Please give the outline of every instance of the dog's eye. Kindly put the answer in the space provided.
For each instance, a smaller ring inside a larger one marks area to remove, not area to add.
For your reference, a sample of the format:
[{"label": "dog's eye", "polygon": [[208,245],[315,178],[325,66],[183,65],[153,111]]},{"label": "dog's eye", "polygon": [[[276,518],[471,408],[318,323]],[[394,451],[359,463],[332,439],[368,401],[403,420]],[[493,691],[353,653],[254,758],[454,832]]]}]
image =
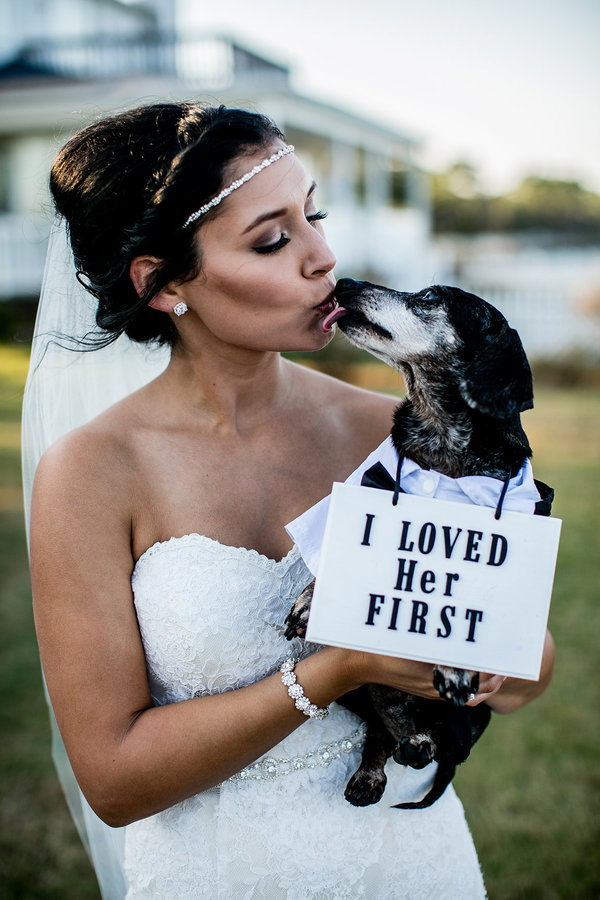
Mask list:
[{"label": "dog's eye", "polygon": [[426,301],[433,301],[435,298],[435,293],[432,291],[427,291],[425,294],[423,299]]}]

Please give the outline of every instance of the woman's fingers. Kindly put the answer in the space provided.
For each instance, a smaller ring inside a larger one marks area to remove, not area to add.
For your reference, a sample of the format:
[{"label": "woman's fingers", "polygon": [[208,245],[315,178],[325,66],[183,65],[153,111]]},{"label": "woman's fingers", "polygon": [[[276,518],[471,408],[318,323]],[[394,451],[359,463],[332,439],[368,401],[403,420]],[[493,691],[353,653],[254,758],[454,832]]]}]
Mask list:
[{"label": "woman's fingers", "polygon": [[476,706],[485,701],[498,692],[506,680],[506,676],[489,674],[490,673],[481,673],[479,688],[474,698],[465,705],[470,706]]}]

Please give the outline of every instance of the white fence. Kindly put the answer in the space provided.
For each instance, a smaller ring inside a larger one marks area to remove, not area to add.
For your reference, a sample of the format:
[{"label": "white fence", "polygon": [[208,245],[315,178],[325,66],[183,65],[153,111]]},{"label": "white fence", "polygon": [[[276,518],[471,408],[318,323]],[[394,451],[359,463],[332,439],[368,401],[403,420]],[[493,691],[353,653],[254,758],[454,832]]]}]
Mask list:
[{"label": "white fence", "polygon": [[600,358],[600,248],[554,245],[541,237],[536,245],[529,236],[505,235],[481,235],[471,238],[443,238],[435,241],[443,279],[483,297],[502,311],[512,326],[518,330],[528,355],[534,358],[545,358],[582,351]]},{"label": "white fence", "polygon": [[[453,274],[448,256],[431,243],[423,215],[415,210],[376,212],[331,209],[328,237],[338,257],[337,275],[374,280],[400,290],[418,290],[433,281],[456,284],[481,296],[501,310],[512,326],[517,329],[530,358],[549,358],[580,351],[600,358],[600,250],[573,254],[572,274],[567,274],[569,251],[556,251],[553,264],[546,258],[543,270],[520,271],[513,256],[507,256],[502,266],[497,258],[488,266],[480,257],[474,265],[463,264],[460,275]],[[0,215],[0,300],[37,296],[42,280],[49,226],[48,217],[27,214]],[[582,300],[586,292],[597,297],[595,316]]]}]

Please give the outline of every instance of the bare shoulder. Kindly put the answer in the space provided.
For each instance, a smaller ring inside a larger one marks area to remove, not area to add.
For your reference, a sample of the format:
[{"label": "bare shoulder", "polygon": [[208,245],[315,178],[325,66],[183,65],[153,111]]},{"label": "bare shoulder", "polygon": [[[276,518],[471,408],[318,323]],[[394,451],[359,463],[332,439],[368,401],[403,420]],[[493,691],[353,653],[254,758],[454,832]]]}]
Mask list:
[{"label": "bare shoulder", "polygon": [[67,481],[81,472],[85,473],[88,480],[94,481],[94,472],[98,472],[98,478],[105,474],[104,470],[110,470],[116,474],[127,457],[127,446],[126,431],[120,428],[120,416],[110,410],[88,423],[66,434],[50,446],[43,455],[38,466],[40,477],[49,478],[55,476]]},{"label": "bare shoulder", "polygon": [[314,396],[331,403],[337,408],[345,409],[358,415],[387,417],[388,422],[394,410],[401,401],[401,397],[361,388],[306,366],[295,366],[297,376],[302,381],[306,382],[306,386]]},{"label": "bare shoulder", "polygon": [[95,510],[103,519],[102,510],[121,517],[129,515],[128,500],[133,469],[133,461],[127,438],[127,428],[122,427],[121,414],[115,407],[85,425],[70,432],[51,445],[41,458],[35,475],[33,499],[34,512],[42,510],[52,511],[69,510],[73,515],[79,510],[84,516],[86,510]]},{"label": "bare shoulder", "polygon": [[398,397],[361,388],[311,369],[305,367],[299,377],[306,382],[305,390],[319,411],[324,412],[330,422],[335,424],[344,438],[350,439],[362,451],[369,452],[385,439],[391,429],[394,411],[402,400]]}]

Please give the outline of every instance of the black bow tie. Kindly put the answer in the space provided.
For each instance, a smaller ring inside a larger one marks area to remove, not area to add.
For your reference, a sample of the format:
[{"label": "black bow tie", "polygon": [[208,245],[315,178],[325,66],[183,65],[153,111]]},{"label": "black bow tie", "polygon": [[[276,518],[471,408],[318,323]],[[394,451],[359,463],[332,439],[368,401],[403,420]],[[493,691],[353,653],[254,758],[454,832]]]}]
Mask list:
[{"label": "black bow tie", "polygon": [[361,485],[369,487],[392,491],[394,495],[392,502],[394,506],[397,505],[399,493],[406,493],[400,486],[400,475],[403,458],[399,457],[397,465],[397,471],[395,480],[390,474],[380,461],[375,464],[364,473],[361,481]]},{"label": "black bow tie", "polygon": [[[380,461],[363,473],[361,484],[363,486],[391,491],[394,491],[396,485],[394,479]],[[401,488],[400,492],[404,493]]]},{"label": "black bow tie", "polygon": [[[363,474],[360,485],[394,492],[394,505],[396,505],[397,498],[399,493],[406,493],[400,486],[400,477],[401,461],[399,460],[396,481],[388,472],[381,462],[377,462]],[[534,481],[542,498],[535,506],[535,514],[550,515],[554,491],[542,482]],[[496,519],[500,518],[504,499],[509,485],[510,473],[504,482],[495,514]]]}]

